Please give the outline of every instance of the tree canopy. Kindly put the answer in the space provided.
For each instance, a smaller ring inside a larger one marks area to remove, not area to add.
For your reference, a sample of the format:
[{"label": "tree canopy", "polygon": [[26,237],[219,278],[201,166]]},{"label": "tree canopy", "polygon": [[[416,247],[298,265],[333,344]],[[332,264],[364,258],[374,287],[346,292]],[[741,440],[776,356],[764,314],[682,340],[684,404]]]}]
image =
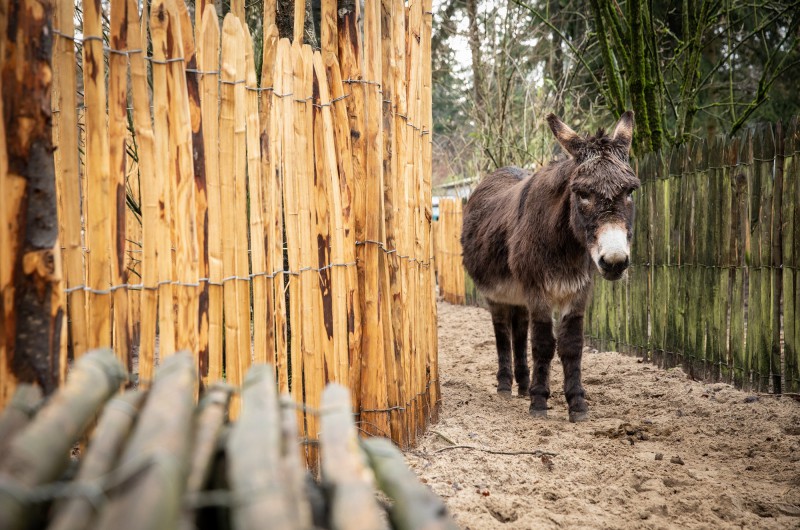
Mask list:
[{"label": "tree canopy", "polygon": [[504,3],[486,0],[442,0],[435,3],[433,55],[435,143],[438,155],[435,178],[464,178],[508,163],[526,166],[546,162],[554,144],[545,128],[544,117],[551,112],[583,131],[613,124],[625,109],[634,109],[637,122],[634,155],[662,149],[696,137],[708,138],[716,134],[731,135],[757,121],[776,121],[798,113],[800,101],[795,92],[800,83],[800,1],[746,0],[712,0],[656,2],[639,0],[510,0]]}]

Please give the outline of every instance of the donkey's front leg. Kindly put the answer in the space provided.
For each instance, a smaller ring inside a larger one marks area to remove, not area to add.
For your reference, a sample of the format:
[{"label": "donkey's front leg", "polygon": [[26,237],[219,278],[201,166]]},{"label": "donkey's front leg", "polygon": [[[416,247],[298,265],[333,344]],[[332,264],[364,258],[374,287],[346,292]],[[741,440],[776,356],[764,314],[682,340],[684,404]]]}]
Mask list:
[{"label": "donkey's front leg", "polygon": [[547,401],[550,396],[550,367],[556,345],[553,335],[552,320],[548,314],[546,321],[533,315],[532,333],[533,383],[530,389],[531,404],[529,411],[532,416],[543,417],[547,416]]},{"label": "donkey's front leg", "polygon": [[568,314],[563,318],[559,327],[557,348],[562,362],[564,374],[564,391],[569,410],[569,420],[573,422],[586,421],[588,417],[588,407],[585,400],[585,392],[581,382],[581,368],[583,345],[583,314]]},{"label": "donkey's front leg", "polygon": [[511,395],[513,377],[512,372],[511,334],[510,307],[506,305],[490,302],[489,307],[494,329],[498,356],[497,389],[498,394],[505,396]]}]

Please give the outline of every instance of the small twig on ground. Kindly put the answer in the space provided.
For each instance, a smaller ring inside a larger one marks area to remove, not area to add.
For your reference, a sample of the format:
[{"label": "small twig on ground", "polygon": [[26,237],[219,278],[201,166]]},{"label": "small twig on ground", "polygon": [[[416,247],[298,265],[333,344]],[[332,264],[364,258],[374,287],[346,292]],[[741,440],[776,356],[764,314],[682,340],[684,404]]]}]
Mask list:
[{"label": "small twig on ground", "polygon": [[445,441],[449,443],[453,446],[457,445],[456,443],[451,440],[451,439],[439,432],[434,430],[429,430],[429,432],[438,436],[441,438]]},{"label": "small twig on ground", "polygon": [[546,455],[549,456],[557,456],[557,453],[545,452],[540,450],[530,451],[503,451],[491,449],[487,449],[469,445],[455,445],[447,447],[441,448],[433,452],[434,454],[453,449],[466,449],[480,451],[492,454],[507,455],[531,455],[539,457]]}]

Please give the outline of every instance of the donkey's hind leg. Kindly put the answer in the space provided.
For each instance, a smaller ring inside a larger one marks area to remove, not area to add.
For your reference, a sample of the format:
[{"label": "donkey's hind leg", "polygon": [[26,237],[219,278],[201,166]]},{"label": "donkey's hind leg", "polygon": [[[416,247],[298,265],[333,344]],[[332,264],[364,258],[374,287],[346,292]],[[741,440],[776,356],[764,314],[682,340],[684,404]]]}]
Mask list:
[{"label": "donkey's hind leg", "polygon": [[530,379],[530,373],[528,363],[528,337],[529,319],[527,307],[522,307],[518,306],[511,309],[511,317],[512,341],[514,359],[514,374],[518,387],[518,396],[525,398],[529,397]]},{"label": "donkey's hind leg", "polygon": [[512,386],[511,338],[510,306],[493,302],[489,302],[489,306],[495,335],[498,356],[497,389],[498,394],[510,397]]}]

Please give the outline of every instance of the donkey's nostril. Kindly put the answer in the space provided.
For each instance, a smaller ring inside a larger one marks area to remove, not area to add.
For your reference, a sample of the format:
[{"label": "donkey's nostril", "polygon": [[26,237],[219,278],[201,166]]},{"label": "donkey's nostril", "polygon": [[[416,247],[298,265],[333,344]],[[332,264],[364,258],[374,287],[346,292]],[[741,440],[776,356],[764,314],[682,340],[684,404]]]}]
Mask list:
[{"label": "donkey's nostril", "polygon": [[[628,256],[624,255],[623,254],[622,259],[618,260],[615,259],[609,260],[605,256],[601,256],[598,261],[598,264],[601,270],[605,273],[615,275],[620,275],[628,268],[630,261]],[[612,258],[617,258],[615,254]]]}]

